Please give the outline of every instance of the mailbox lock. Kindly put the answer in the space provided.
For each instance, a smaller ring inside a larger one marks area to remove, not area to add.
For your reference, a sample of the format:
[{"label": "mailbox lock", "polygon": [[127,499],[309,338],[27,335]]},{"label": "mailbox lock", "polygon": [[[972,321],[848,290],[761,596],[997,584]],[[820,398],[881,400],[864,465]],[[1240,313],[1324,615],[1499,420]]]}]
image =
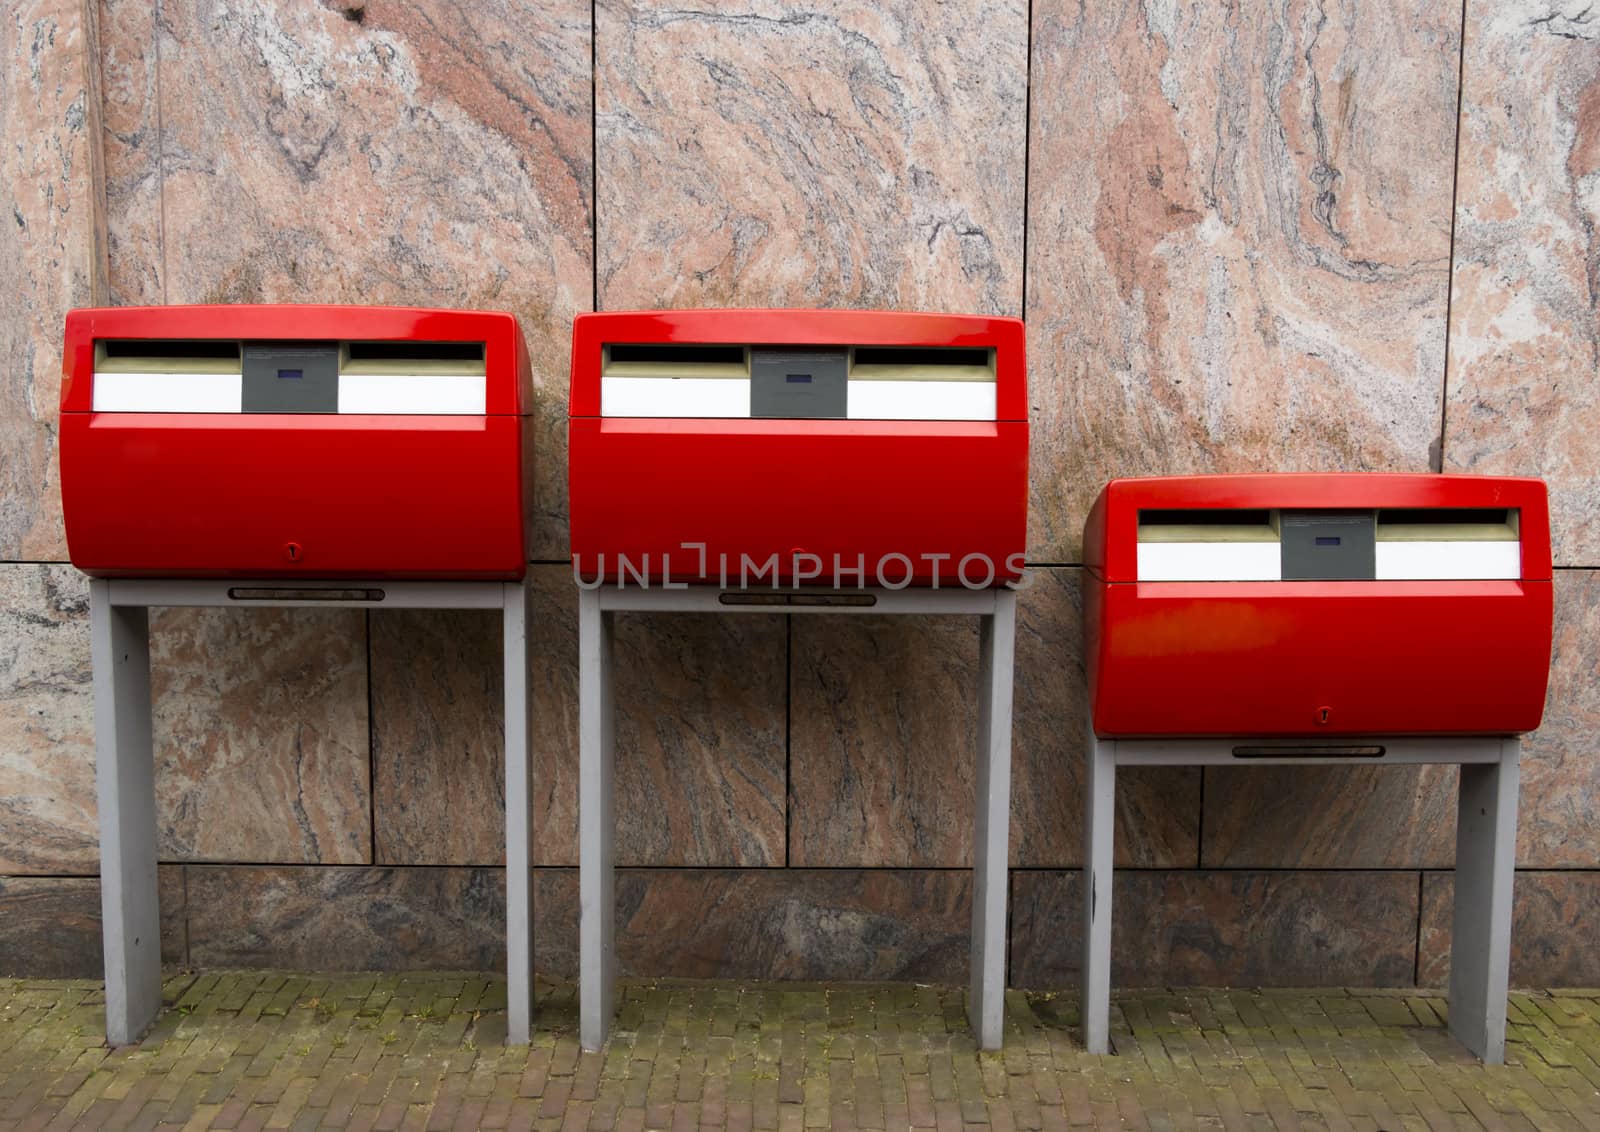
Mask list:
[{"label": "mailbox lock", "polygon": [[1316,716],[1316,721],[1318,725],[1326,725],[1330,722],[1331,708],[1327,706],[1322,706],[1317,709]]},{"label": "mailbox lock", "polygon": [[289,541],[284,544],[284,556],[287,561],[294,562],[298,562],[302,560],[304,552],[301,544],[295,541]]}]

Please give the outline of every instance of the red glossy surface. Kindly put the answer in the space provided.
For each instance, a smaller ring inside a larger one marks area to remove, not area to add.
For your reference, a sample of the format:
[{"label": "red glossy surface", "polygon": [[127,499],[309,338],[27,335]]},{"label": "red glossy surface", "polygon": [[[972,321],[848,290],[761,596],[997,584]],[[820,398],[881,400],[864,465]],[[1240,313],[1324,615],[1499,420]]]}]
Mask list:
[{"label": "red glossy surface", "polygon": [[[1538,480],[1448,476],[1306,476],[1195,477],[1116,481],[1101,494],[1086,525],[1085,625],[1092,718],[1096,733],[1108,737],[1513,734],[1537,728],[1543,712],[1552,634],[1552,590],[1545,488]],[[1138,508],[1221,507],[1520,507],[1525,579],[1518,581],[1132,582]]]},{"label": "red glossy surface", "polygon": [[[984,582],[993,563],[993,585],[1018,578],[1025,544],[1028,446],[1022,324],[1015,319],[844,311],[694,311],[580,315],[575,322],[569,448],[571,538],[575,563],[585,578],[616,577],[621,557],[631,566],[626,576],[721,584],[721,562],[727,561],[730,585],[737,585],[744,558],[759,568],[777,554],[779,584],[832,584],[835,555],[847,570],[865,562],[867,576],[842,575],[844,586],[878,582],[959,585],[964,557],[968,583]],[[601,345],[610,342],[984,346],[996,348],[998,422],[599,418]],[[770,571],[751,584],[772,585]]]},{"label": "red glossy surface", "polygon": [[[1108,736],[1514,733],[1535,729],[1541,720],[1550,655],[1551,582],[1446,582],[1106,583],[1090,576],[1086,600],[1090,637],[1090,684],[1096,732]],[[1322,707],[1330,709],[1327,723],[1319,722]]]},{"label": "red glossy surface", "polygon": [[[726,555],[731,585],[737,586],[742,556],[762,565],[774,553],[780,558],[780,581],[831,585],[835,554],[849,568],[864,558],[869,585],[883,556],[900,553],[912,560],[913,583],[957,584],[961,558],[981,554],[996,565],[995,583],[1018,578],[1025,541],[1026,426],[1019,422],[972,422],[589,419],[571,421],[569,460],[571,532],[574,557],[583,578],[616,577],[621,555],[645,577],[663,578],[669,562],[672,581],[720,582],[721,562]],[[817,556],[824,574],[812,580],[793,577],[795,551]],[[909,570],[894,559],[883,564],[883,580],[897,585]],[[985,580],[985,567],[976,559],[967,566],[967,578],[974,583]],[[684,549],[684,543],[705,543],[704,569],[699,548]],[[766,573],[754,584],[771,585]]]},{"label": "red glossy surface", "polygon": [[[95,576],[515,579],[526,569],[526,499],[531,499],[532,473],[530,366],[514,316],[493,313],[322,306],[207,306],[73,311],[68,315],[61,425],[62,494],[69,553],[75,566]],[[130,413],[91,412],[94,339],[174,338],[485,341],[488,416]]]}]

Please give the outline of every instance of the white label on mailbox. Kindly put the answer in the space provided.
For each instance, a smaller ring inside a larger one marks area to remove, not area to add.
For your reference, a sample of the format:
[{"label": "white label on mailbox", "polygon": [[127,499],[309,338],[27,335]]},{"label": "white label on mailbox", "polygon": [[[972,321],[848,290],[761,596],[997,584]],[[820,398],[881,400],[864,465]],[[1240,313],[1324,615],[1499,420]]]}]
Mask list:
[{"label": "white label on mailbox", "polygon": [[601,415],[607,417],[659,418],[664,417],[700,418],[749,418],[751,411],[751,385],[748,378],[694,378],[601,376]]},{"label": "white label on mailbox", "polygon": [[444,415],[483,415],[486,411],[486,378],[481,375],[413,375],[341,374],[338,380],[338,412],[350,414]]},{"label": "white label on mailbox", "polygon": [[110,373],[96,371],[92,387],[92,410],[98,412],[177,413],[240,413],[242,409],[242,377],[240,373]]},{"label": "white label on mailbox", "polygon": [[847,384],[847,416],[854,420],[996,420],[996,385],[995,381],[849,380]]},{"label": "white label on mailbox", "polygon": [[1520,541],[1379,541],[1376,545],[1376,579],[1383,580],[1479,580],[1520,578],[1521,560]]},{"label": "white label on mailbox", "polygon": [[1257,542],[1142,542],[1137,545],[1137,580],[1142,581],[1281,581],[1281,551],[1279,541]]}]

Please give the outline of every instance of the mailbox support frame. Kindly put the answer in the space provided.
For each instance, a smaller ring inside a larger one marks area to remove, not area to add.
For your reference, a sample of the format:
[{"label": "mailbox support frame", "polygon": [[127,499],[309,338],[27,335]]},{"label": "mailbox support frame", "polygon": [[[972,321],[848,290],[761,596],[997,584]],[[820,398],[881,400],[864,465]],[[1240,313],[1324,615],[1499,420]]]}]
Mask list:
[{"label": "mailbox support frame", "polygon": [[[148,607],[435,609],[499,610],[502,615],[506,805],[508,1044],[528,1044],[532,1019],[531,728],[529,685],[528,582],[280,580],[90,579],[90,616],[101,862],[102,927],[105,971],[107,1040],[112,1046],[136,1042],[156,1018],[162,1000],[148,622]],[[240,598],[239,590],[272,596]]]},{"label": "mailbox support frame", "polygon": [[[1315,739],[1105,739],[1090,731],[1085,794],[1085,835],[1082,1012],[1086,1050],[1093,1054],[1109,1054],[1109,1011],[1116,770],[1120,766],[1253,766],[1457,764],[1460,768],[1448,1020],[1449,1030],[1487,1065],[1504,1062],[1517,811],[1520,773],[1520,737],[1488,736]],[[1236,756],[1234,747],[1334,750],[1362,746],[1382,747],[1379,758],[1330,755]]]},{"label": "mailbox support frame", "polygon": [[973,615],[980,617],[980,673],[972,912],[972,945],[967,1016],[982,1048],[992,1050],[1002,1045],[1006,963],[1006,914],[1010,804],[1012,699],[1016,626],[1016,593],[1008,588],[974,590],[962,588],[725,590],[714,586],[631,587],[609,585],[580,587],[579,628],[580,1041],[584,1050],[600,1049],[613,1022],[615,977],[614,646],[614,614],[620,612],[764,613],[768,614]]}]

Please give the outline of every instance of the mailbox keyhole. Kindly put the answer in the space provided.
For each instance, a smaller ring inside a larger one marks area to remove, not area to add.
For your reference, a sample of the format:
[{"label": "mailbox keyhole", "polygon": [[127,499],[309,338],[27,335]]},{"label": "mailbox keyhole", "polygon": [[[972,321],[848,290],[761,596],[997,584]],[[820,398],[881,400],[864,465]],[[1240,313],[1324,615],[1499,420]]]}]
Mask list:
[{"label": "mailbox keyhole", "polygon": [[1331,713],[1331,709],[1326,706],[1318,708],[1317,717],[1317,722],[1321,725],[1325,725],[1329,723]]},{"label": "mailbox keyhole", "polygon": [[285,544],[284,551],[286,559],[291,562],[297,562],[302,558],[303,549],[300,543],[291,541]]}]

